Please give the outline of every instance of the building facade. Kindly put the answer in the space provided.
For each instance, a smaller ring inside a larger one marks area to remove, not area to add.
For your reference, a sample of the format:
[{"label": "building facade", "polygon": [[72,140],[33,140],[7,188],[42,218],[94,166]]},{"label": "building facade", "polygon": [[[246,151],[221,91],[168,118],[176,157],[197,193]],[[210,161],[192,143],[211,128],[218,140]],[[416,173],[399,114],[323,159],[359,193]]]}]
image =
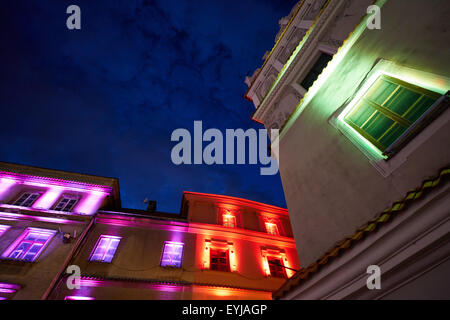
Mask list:
[{"label": "building facade", "polygon": [[287,210],[257,202],[225,196],[184,192],[179,214],[156,212],[151,205],[148,210],[121,209],[118,179],[92,176],[4,163],[0,164],[0,299],[108,299],[272,299],[272,293],[300,268]]},{"label": "building facade", "polygon": [[[256,109],[252,116],[254,120],[264,124],[267,129],[279,129],[279,139],[271,143],[279,148],[277,158],[301,265],[305,268],[295,275],[275,296],[279,298],[343,299],[348,298],[413,298],[450,297],[449,251],[449,190],[447,180],[450,161],[450,121],[449,98],[450,78],[448,16],[450,7],[447,1],[365,0],[303,0],[296,5],[289,16],[279,21],[281,29],[273,49],[264,56],[264,65],[245,81],[249,86],[246,98],[253,102]],[[368,290],[366,286],[367,268],[371,265],[379,266],[383,275],[382,290]]]}]

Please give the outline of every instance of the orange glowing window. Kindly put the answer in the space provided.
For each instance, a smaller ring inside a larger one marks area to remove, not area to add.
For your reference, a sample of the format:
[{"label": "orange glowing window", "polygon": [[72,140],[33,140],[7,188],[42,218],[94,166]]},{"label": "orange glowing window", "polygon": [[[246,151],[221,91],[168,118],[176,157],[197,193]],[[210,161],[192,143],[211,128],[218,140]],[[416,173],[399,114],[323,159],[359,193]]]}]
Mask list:
[{"label": "orange glowing window", "polygon": [[274,257],[267,257],[270,271],[270,275],[273,277],[283,278],[287,278],[284,265],[281,259]]},{"label": "orange glowing window", "polygon": [[278,227],[275,223],[269,222],[265,222],[266,230],[268,234],[275,235],[279,235],[279,232]]},{"label": "orange glowing window", "polygon": [[236,217],[234,215],[228,214],[224,214],[223,217],[223,226],[231,228],[236,228]]},{"label": "orange glowing window", "polygon": [[210,252],[210,268],[211,270],[224,271],[228,272],[230,271],[229,262],[229,257],[228,250],[215,249],[211,249]]}]

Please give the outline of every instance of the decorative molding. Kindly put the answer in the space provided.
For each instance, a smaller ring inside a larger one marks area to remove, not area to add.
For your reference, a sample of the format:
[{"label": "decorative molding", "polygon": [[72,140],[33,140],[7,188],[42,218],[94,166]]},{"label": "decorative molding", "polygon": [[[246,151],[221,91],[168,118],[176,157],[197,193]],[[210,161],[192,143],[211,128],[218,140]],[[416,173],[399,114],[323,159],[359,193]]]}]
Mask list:
[{"label": "decorative molding", "polygon": [[273,90],[268,92],[268,93],[253,115],[253,119],[260,119],[264,118],[264,115],[270,107],[274,100],[278,95],[295,68],[300,64],[301,60],[308,57],[305,53],[309,51],[311,47],[316,47],[321,34],[322,34],[326,26],[336,19],[336,11],[342,8],[344,2],[337,0],[330,0],[321,14],[316,19],[306,36],[308,37],[298,53],[292,59],[284,73],[280,78]]}]

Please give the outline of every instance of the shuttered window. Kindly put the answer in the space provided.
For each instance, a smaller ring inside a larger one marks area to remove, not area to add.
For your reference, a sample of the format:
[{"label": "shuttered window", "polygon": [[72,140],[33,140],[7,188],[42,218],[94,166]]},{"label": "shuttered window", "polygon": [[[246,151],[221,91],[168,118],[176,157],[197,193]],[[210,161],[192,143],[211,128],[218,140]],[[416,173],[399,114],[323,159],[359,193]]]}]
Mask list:
[{"label": "shuttered window", "polygon": [[434,104],[440,96],[438,93],[422,88],[388,76],[384,75],[378,79],[358,102],[353,110],[344,117],[345,121],[362,136],[384,153],[392,145],[413,126],[417,123],[420,119]]}]

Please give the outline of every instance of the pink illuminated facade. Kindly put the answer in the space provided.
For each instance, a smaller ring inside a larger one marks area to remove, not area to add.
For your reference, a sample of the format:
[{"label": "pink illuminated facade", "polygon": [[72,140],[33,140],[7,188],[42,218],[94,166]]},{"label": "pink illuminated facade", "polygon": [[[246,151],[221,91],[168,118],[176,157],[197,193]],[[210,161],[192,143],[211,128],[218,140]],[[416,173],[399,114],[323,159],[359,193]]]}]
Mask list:
[{"label": "pink illuminated facade", "polygon": [[[190,192],[183,192],[180,214],[121,208],[117,179],[92,176],[0,163],[0,299],[108,300],[113,299],[251,299],[258,300],[271,299],[273,293],[300,268],[287,210],[281,208],[234,197]],[[72,276],[73,268],[80,270],[80,277],[77,281]]]}]

